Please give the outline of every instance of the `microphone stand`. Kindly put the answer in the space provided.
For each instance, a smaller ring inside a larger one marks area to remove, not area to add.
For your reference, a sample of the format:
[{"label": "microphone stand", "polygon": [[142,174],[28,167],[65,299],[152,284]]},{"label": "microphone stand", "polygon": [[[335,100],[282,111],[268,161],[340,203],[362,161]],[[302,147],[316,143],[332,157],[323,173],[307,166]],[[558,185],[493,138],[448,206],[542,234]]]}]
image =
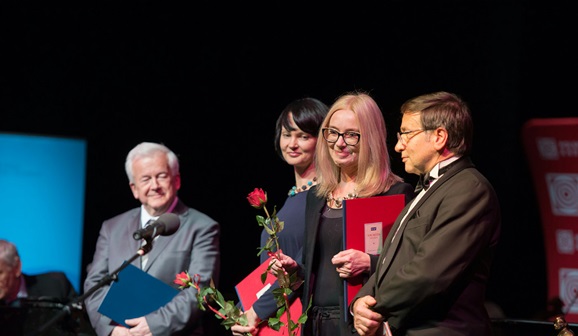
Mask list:
[{"label": "microphone stand", "polygon": [[104,286],[108,285],[118,279],[118,273],[128,266],[133,261],[139,257],[141,257],[149,252],[152,248],[152,239],[146,237],[146,244],[141,246],[132,257],[111,273],[102,278],[97,284],[81,295],[72,300],[61,309],[61,311],[54,316],[48,321],[34,332],[28,334],[27,336],[33,336],[40,335],[46,331],[51,326],[63,318],[71,313],[71,308],[76,304],[83,301],[97,290]]}]

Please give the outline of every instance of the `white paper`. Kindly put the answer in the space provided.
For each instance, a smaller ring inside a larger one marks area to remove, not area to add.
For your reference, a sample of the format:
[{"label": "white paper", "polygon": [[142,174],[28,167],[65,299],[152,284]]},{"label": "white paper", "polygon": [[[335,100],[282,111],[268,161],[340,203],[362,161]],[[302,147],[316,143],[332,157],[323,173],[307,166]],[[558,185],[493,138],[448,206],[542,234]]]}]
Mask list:
[{"label": "white paper", "polygon": [[376,255],[380,254],[382,246],[382,222],[377,222],[373,223],[365,223],[365,253]]}]

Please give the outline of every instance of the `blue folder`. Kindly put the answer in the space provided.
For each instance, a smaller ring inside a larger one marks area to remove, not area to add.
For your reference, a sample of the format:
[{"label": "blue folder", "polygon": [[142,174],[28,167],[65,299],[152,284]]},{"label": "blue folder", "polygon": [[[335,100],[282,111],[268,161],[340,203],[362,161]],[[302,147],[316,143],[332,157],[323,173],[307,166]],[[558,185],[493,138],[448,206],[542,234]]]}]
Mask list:
[{"label": "blue folder", "polygon": [[158,309],[170,301],[179,293],[179,290],[174,288],[131,264],[119,272],[117,280],[112,283],[108,292],[98,310],[102,314],[110,318],[114,321],[126,327],[130,327],[124,323],[125,319],[140,317]]}]

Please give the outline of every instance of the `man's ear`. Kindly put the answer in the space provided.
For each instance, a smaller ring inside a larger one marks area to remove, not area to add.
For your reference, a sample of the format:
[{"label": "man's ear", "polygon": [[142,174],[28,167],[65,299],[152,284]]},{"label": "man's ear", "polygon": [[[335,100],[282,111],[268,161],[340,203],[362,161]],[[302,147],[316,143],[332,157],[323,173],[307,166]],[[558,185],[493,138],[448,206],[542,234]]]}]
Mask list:
[{"label": "man's ear", "polygon": [[173,177],[174,179],[175,186],[176,190],[180,190],[181,184],[181,178],[180,174],[178,174]]},{"label": "man's ear", "polygon": [[137,187],[136,187],[134,183],[129,183],[129,185],[133,194],[133,197],[138,200],[138,196],[139,196]]},{"label": "man's ear", "polygon": [[438,151],[439,151],[443,150],[446,146],[448,139],[448,133],[446,129],[442,127],[439,127],[432,132],[433,136],[434,148]]},{"label": "man's ear", "polygon": [[17,278],[22,274],[22,264],[20,259],[18,259],[18,260],[15,267],[15,272],[14,272]]}]

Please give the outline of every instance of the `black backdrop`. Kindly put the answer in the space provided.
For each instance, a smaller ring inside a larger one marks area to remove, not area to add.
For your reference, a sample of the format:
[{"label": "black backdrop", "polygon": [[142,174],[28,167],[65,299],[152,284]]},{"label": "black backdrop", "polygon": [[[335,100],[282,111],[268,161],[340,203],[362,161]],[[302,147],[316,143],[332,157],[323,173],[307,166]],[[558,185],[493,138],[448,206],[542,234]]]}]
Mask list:
[{"label": "black backdrop", "polygon": [[130,192],[123,165],[126,153],[140,141],[162,141],[181,156],[183,183],[180,196],[185,202],[217,219],[222,225],[222,274],[220,287],[226,297],[235,300],[234,284],[258,264],[259,228],[254,218],[257,213],[244,198],[256,186],[268,191],[271,205],[280,205],[292,183],[292,170],[273,153],[274,119],[288,101],[308,94],[331,104],[338,95],[351,90],[369,91],[379,104],[387,121],[393,169],[414,184],[415,178],[406,174],[393,147],[399,124],[398,108],[406,99],[429,91],[446,90],[456,92],[471,104],[475,123],[474,162],[495,186],[501,201],[503,216],[503,234],[487,296],[501,306],[508,317],[529,319],[546,307],[546,265],[537,203],[520,136],[522,124],[530,118],[575,116],[573,103],[576,66],[572,45],[575,38],[576,15],[559,2],[530,4],[514,1],[443,1],[415,2],[389,1],[376,6],[361,2],[323,7],[299,2],[270,2],[266,5],[240,4],[171,4],[148,1],[96,3],[79,2],[62,7],[51,4],[2,4],[0,19],[2,35],[1,112],[0,131],[87,138],[88,144],[83,269],[90,262],[101,221],[137,205]]}]

